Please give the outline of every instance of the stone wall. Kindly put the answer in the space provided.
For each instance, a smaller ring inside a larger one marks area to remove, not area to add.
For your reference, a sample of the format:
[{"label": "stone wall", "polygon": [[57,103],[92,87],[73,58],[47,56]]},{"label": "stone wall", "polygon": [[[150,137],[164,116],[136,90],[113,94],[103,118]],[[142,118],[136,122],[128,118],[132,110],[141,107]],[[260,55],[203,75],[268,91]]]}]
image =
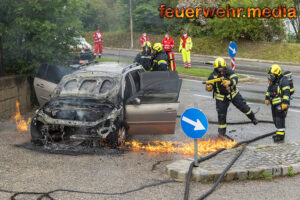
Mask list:
[{"label": "stone wall", "polygon": [[0,118],[8,118],[15,115],[16,109],[16,101],[20,101],[20,107],[21,113],[24,113],[31,110],[31,90],[29,82],[26,76],[22,75],[14,75],[10,76],[0,77]]}]

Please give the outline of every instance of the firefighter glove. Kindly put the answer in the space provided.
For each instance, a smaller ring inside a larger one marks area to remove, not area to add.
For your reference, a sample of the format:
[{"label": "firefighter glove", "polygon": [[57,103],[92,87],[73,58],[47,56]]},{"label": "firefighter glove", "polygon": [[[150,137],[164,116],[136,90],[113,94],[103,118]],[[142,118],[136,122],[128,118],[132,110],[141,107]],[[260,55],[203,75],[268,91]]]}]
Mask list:
[{"label": "firefighter glove", "polygon": [[206,90],[208,91],[212,91],[213,87],[212,85],[206,85]]},{"label": "firefighter glove", "polygon": [[268,106],[270,103],[270,101],[266,99],[265,102],[266,105]]},{"label": "firefighter glove", "polygon": [[282,111],[287,110],[288,106],[287,104],[282,103],[281,106]]},{"label": "firefighter glove", "polygon": [[223,80],[221,84],[222,86],[226,87],[230,85],[230,80]]}]

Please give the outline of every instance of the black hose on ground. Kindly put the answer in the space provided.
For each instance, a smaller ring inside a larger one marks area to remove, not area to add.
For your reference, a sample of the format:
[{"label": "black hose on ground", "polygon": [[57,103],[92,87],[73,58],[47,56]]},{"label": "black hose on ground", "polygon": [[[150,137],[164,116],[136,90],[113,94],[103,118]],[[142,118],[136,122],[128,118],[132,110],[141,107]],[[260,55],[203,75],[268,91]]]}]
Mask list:
[{"label": "black hose on ground", "polygon": [[[241,125],[248,124],[252,124],[252,122],[250,121],[242,121],[240,122],[228,122],[225,124],[230,125]],[[258,120],[258,123],[267,123],[272,124],[275,122],[268,120]],[[219,125],[218,124],[218,122],[216,121],[207,121],[211,124]]]},{"label": "black hose on ground", "polygon": [[[218,185],[222,180],[224,176],[225,176],[227,172],[242,154],[244,151],[247,145],[253,142],[275,134],[275,132],[271,132],[254,138],[252,139],[243,141],[238,143],[234,146],[231,148],[236,148],[242,145],[242,149],[241,150],[226,167],[215,183],[211,189],[199,198],[201,200],[205,199],[208,196],[216,189]],[[187,179],[184,197],[184,200],[188,200],[189,196],[189,190],[190,182],[192,174],[192,170],[194,166],[194,162],[193,161],[190,165],[189,170],[187,174]],[[221,151],[219,152],[219,150],[203,158],[199,159],[198,158],[198,163],[202,162],[211,158],[217,155],[217,154],[225,150],[226,149],[220,149]]]},{"label": "black hose on ground", "polygon": [[[188,173],[187,175],[187,179],[185,188],[184,199],[188,199],[189,197],[189,190],[190,180],[192,173],[192,169],[194,166],[194,162],[195,164],[194,160],[189,167]],[[220,149],[200,159],[198,159],[198,161],[199,163],[209,159],[215,156],[225,150],[227,149],[223,148],[221,149]]]},{"label": "black hose on ground", "polygon": [[233,165],[245,150],[245,149],[247,145],[244,145],[240,151],[234,158],[227,166],[223,171],[221,175],[218,178],[216,182],[210,190],[204,194],[199,198],[196,200],[202,200],[206,198],[208,196],[216,189],[218,185],[222,180],[227,172]]},{"label": "black hose on ground", "polygon": [[[227,125],[239,125],[248,124],[252,124],[252,122],[250,121],[242,121],[238,122],[227,122]],[[258,123],[266,123],[273,124],[274,122],[270,120],[258,120]],[[216,121],[212,121],[208,120],[208,123],[218,125],[218,122]],[[181,115],[177,115],[177,118],[181,118]]]},{"label": "black hose on ground", "polygon": [[0,188],[0,193],[5,193],[12,194],[12,197],[11,195],[10,200],[16,200],[17,198],[18,197],[22,195],[34,196],[38,196],[36,200],[41,200],[47,198],[51,200],[55,200],[56,199],[52,197],[49,195],[60,192],[73,193],[81,194],[98,195],[110,196],[125,195],[131,193],[132,193],[143,190],[147,188],[155,187],[158,186],[171,183],[175,183],[175,181],[171,180],[164,180],[166,181],[161,181],[154,183],[146,185],[141,186],[135,189],[130,190],[122,192],[89,192],[76,190],[60,189],[53,190],[46,192],[33,192],[19,191],[5,190]]}]

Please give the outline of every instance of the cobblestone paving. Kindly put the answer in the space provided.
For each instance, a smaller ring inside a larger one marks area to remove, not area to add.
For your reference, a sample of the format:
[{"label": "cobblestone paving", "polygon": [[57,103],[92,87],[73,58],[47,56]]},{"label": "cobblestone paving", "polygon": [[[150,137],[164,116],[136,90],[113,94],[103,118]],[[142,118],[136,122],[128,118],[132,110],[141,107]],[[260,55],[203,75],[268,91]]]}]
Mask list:
[{"label": "cobblestone paving", "polygon": [[[285,143],[276,145],[258,146],[248,146],[241,156],[228,172],[224,179],[225,181],[237,180],[241,180],[263,178],[267,178],[279,176],[293,175],[294,174],[300,173],[300,142],[295,143]],[[203,182],[216,180],[223,170],[230,162],[238,152],[239,148],[237,149],[232,149],[222,152],[217,156],[201,163],[198,167],[193,168],[193,173],[192,180],[199,181],[203,181]],[[189,166],[193,159],[185,159],[176,161],[166,166],[166,174],[172,179],[179,181],[185,181]]]}]

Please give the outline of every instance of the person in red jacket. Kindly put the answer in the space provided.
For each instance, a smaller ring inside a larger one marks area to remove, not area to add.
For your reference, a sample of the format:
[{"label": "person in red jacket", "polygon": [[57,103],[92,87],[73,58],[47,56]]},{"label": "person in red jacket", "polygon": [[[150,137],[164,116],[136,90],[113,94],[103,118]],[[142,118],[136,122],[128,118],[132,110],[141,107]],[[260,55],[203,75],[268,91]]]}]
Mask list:
[{"label": "person in red jacket", "polygon": [[96,57],[98,53],[99,50],[99,55],[100,59],[102,55],[103,41],[103,34],[99,31],[101,30],[97,30],[93,35],[94,43],[94,56]]},{"label": "person in red jacket", "polygon": [[174,41],[170,36],[169,38],[169,34],[165,34],[165,38],[162,40],[162,44],[165,52],[168,54],[170,53],[168,52],[172,52],[172,48],[173,48],[175,44],[174,45]]},{"label": "person in red jacket", "polygon": [[175,61],[174,53],[172,52],[172,48],[175,46],[174,41],[169,35],[170,34],[165,34],[165,38],[162,41],[162,45],[168,57],[169,61],[169,68],[171,71],[175,71],[176,70]]},{"label": "person in red jacket", "polygon": [[143,33],[140,37],[140,44],[141,48],[143,48],[144,42],[150,42],[149,38],[146,33]]}]

